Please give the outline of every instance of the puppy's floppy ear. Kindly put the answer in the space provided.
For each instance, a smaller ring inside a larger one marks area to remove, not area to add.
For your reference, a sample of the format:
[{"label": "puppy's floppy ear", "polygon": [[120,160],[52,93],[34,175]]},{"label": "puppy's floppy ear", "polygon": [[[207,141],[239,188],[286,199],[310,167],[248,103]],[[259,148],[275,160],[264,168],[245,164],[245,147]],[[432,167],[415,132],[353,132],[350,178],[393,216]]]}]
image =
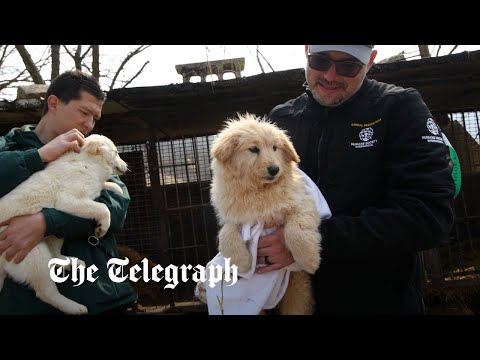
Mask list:
[{"label": "puppy's floppy ear", "polygon": [[281,138],[281,146],[285,153],[288,160],[298,163],[300,162],[300,159],[292,143],[289,138],[285,133]]},{"label": "puppy's floppy ear", "polygon": [[230,158],[235,152],[239,144],[239,135],[234,133],[235,132],[231,131],[226,133],[221,133],[215,142],[211,150],[211,156],[219,161],[223,163],[227,162]]},{"label": "puppy's floppy ear", "polygon": [[97,139],[89,139],[89,140],[85,142],[84,147],[83,145],[82,150],[87,152],[88,154],[97,155],[101,153],[101,149],[102,145],[103,145],[101,141]]}]

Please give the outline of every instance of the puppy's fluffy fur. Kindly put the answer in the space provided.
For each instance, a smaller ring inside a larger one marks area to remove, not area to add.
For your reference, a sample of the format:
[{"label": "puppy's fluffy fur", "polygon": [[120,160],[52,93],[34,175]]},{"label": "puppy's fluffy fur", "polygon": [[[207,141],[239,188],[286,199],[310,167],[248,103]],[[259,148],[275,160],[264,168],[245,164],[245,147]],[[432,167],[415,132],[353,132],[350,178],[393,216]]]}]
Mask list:
[{"label": "puppy's fluffy fur", "polygon": [[[105,234],[110,226],[110,211],[105,204],[93,201],[100,195],[102,188],[122,194],[122,190],[117,184],[105,181],[113,174],[119,175],[127,171],[127,165],[119,156],[116,147],[110,139],[101,135],[89,135],[79,153],[67,152],[56,160],[47,164],[44,170],[35,173],[13,190],[0,199],[0,223],[16,216],[34,214],[39,212],[44,208],[55,208],[64,212],[81,217],[97,220],[95,235],[98,239]],[[68,314],[84,314],[88,312],[85,306],[71,300],[60,294],[55,284],[49,275],[48,262],[52,257],[67,258],[59,253],[64,241],[53,236],[48,236],[31,250],[20,264],[6,261],[4,252],[0,258],[0,292],[7,274],[18,282],[27,284],[32,287],[41,300]],[[82,260],[77,261],[84,264]]]},{"label": "puppy's fluffy fur", "polygon": [[230,257],[232,262],[238,266],[241,272],[246,272],[251,266],[252,259],[241,236],[241,225],[258,220],[268,224],[279,225],[284,223],[284,239],[286,247],[290,250],[295,260],[304,271],[292,272],[287,290],[279,305],[280,314],[312,314],[314,306],[309,274],[313,274],[318,268],[320,264],[321,236],[319,232],[320,219],[313,200],[308,193],[304,180],[296,169],[300,160],[290,140],[285,132],[266,120],[247,113],[243,115],[238,115],[238,119],[228,119],[226,126],[218,135],[211,150],[213,177],[211,187],[211,200],[222,228],[219,233],[219,249],[226,258]]}]

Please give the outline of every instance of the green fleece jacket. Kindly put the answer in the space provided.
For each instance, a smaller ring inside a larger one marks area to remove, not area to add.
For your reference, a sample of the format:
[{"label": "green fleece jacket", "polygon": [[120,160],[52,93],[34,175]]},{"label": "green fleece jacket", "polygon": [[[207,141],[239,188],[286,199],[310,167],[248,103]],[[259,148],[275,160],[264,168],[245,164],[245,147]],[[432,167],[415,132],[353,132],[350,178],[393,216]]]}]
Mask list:
[{"label": "green fleece jacket", "polygon": [[[108,275],[107,261],[112,257],[118,257],[116,242],[113,233],[122,229],[130,200],[127,188],[120,180],[118,176],[113,176],[111,180],[118,184],[123,190],[123,195],[104,190],[96,201],[106,204],[111,213],[111,225],[108,232],[101,240],[103,248],[91,245],[88,241],[89,236],[94,234],[95,221],[70,215],[52,208],[44,208],[42,211],[45,217],[47,226],[46,235],[52,235],[65,238],[61,254],[76,257],[84,261],[87,267],[94,263],[98,269],[94,275],[99,277],[93,282],[85,281],[82,285],[76,286],[70,279],[56,285],[63,295],[86,306],[91,314],[98,314],[121,306],[130,304],[136,300],[136,294],[128,282],[116,283],[111,280]],[[5,195],[36,172],[45,168],[38,153],[38,149],[43,145],[39,139],[33,131],[34,126],[26,126],[13,129],[5,136],[0,138],[0,198]],[[0,314],[55,314],[59,312],[51,306],[38,299],[29,287],[16,283],[7,277],[0,293]]]}]

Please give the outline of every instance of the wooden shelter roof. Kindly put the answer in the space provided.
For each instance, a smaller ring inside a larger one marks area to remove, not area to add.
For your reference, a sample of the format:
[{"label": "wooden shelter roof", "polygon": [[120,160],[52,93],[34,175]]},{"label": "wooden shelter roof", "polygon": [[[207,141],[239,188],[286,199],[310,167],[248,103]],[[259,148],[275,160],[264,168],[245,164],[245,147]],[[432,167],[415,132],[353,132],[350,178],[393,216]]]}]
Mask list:
[{"label": "wooden shelter roof", "polygon": [[[247,111],[258,114],[266,114],[276,105],[301,94],[303,90],[304,76],[304,69],[293,69],[228,80],[203,83],[183,83],[158,86],[117,89],[110,91],[103,109],[102,119],[97,124],[95,131],[110,137],[119,144],[129,144],[145,142],[153,137],[161,139],[216,133],[227,117],[234,116],[236,112]],[[474,110],[480,108],[480,51],[476,51],[431,58],[374,65],[367,76],[372,78],[406,87],[418,88],[432,112],[448,112]],[[27,99],[26,100],[0,101],[0,133],[6,133],[10,128],[24,124],[37,122],[41,116],[42,99]]]}]

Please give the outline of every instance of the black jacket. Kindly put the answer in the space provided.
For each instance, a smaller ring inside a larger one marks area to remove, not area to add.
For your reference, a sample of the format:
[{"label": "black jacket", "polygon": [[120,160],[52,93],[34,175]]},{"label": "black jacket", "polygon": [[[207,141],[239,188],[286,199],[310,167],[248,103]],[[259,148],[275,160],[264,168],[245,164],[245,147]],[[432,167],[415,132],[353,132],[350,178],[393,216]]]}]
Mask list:
[{"label": "black jacket", "polygon": [[454,220],[452,201],[455,188],[440,131],[419,92],[414,89],[406,89],[366,78],[361,88],[350,100],[338,107],[324,107],[317,103],[308,90],[300,96],[274,108],[269,117],[289,133],[301,159],[300,167],[316,182],[331,208],[333,217],[321,223],[322,243],[322,262],[313,279],[318,314],[413,314],[424,313],[420,251],[434,247],[446,240]]}]

